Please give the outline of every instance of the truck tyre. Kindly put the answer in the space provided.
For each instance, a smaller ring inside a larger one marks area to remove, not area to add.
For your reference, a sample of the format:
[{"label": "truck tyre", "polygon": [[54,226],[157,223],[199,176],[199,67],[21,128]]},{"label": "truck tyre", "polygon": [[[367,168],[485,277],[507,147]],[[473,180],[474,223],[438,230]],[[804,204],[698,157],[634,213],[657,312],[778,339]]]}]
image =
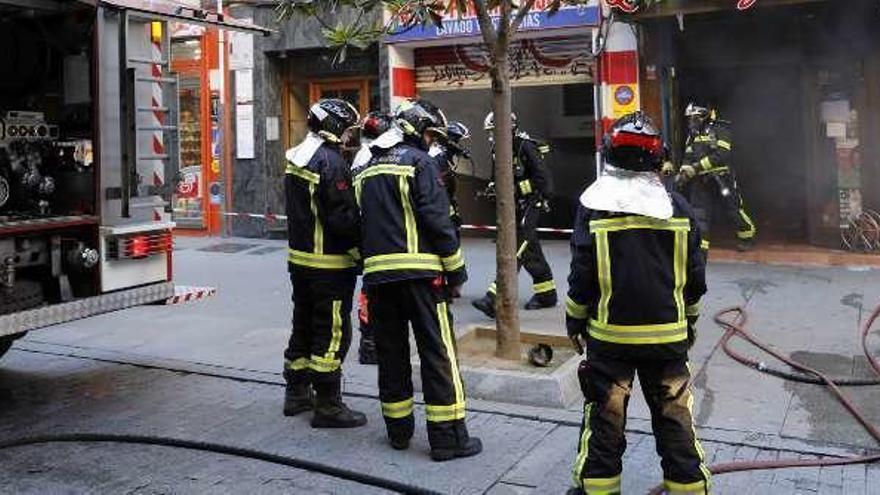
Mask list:
[{"label": "truck tyre", "polygon": [[[27,280],[18,280],[12,290],[0,288],[0,315],[12,313],[29,309],[41,305],[44,301],[42,288],[39,283]],[[2,357],[10,348],[15,340],[24,336],[25,332],[18,334],[0,337],[0,357]]]}]

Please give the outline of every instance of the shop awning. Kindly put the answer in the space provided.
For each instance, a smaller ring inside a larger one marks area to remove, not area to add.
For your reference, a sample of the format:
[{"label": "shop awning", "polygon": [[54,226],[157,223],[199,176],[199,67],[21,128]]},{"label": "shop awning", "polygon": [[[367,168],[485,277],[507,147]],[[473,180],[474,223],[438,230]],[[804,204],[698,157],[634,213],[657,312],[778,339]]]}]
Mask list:
[{"label": "shop awning", "polygon": [[[722,11],[736,11],[739,0],[664,0],[654,6],[634,14],[632,18],[639,19],[673,16],[679,14],[692,14]],[[756,0],[752,8],[769,7],[825,2],[829,0]]]},{"label": "shop awning", "polygon": [[143,14],[168,20],[195,24],[215,26],[227,30],[240,31],[267,36],[273,33],[273,30],[239,20],[231,19],[213,11],[198,9],[168,0],[98,0],[99,4]]}]

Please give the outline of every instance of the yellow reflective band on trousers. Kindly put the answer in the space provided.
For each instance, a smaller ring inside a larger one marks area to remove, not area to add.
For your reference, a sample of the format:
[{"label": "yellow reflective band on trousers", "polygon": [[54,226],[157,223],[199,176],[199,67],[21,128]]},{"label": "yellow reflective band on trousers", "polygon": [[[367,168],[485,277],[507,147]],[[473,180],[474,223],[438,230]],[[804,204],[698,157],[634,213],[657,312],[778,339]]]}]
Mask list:
[{"label": "yellow reflective band on trousers", "polygon": [[668,495],[704,495],[708,493],[708,487],[706,481],[701,481],[687,484],[674,482],[669,480],[664,480],[665,493]]},{"label": "yellow reflective band on trousers", "polygon": [[312,355],[310,360],[309,367],[313,371],[321,373],[328,373],[336,371],[341,367],[341,361],[337,359],[328,358],[321,356]]},{"label": "yellow reflective band on trousers", "polygon": [[310,361],[308,358],[299,358],[292,361],[290,360],[285,360],[285,368],[289,370],[295,371],[299,371],[307,369],[309,367]]},{"label": "yellow reflective band on trousers", "polygon": [[455,253],[449,256],[442,258],[441,261],[444,270],[448,272],[454,271],[459,269],[465,265],[465,262],[462,253],[459,248]]},{"label": "yellow reflective band on trousers", "polygon": [[443,302],[437,304],[436,309],[441,332],[441,336],[449,363],[454,392],[454,403],[449,405],[426,404],[426,419],[430,422],[443,422],[464,419],[466,415],[464,389],[459,370],[455,348],[454,335],[449,321],[447,303]]},{"label": "yellow reflective band on trousers", "polygon": [[583,430],[580,437],[578,452],[572,472],[574,482],[576,486],[583,488],[584,479],[581,476],[586,466],[589,449],[589,440],[592,434],[590,423],[593,403],[585,403],[584,410],[584,417]]},{"label": "yellow reflective band on trousers", "polygon": [[313,244],[314,244],[313,253],[318,254],[323,254],[323,228],[318,213],[316,194],[316,190],[317,184],[313,183],[309,185],[310,200],[311,208],[314,221]]},{"label": "yellow reflective band on trousers", "polygon": [[381,402],[383,416],[388,418],[397,419],[408,417],[413,414],[414,406],[414,402],[412,398],[401,401],[392,403]]},{"label": "yellow reflective band on trousers", "polygon": [[[691,421],[691,430],[694,441],[694,447],[700,460],[700,470],[703,476],[702,487],[702,491],[696,492],[702,494],[707,494],[711,492],[711,482],[712,476],[711,472],[705,463],[705,452],[701,444],[698,439],[693,418],[693,410],[694,398],[689,387],[684,391],[688,396],[686,401]],[[687,367],[689,374],[693,376],[689,361]],[[688,493],[686,492],[668,492],[671,493]],[[673,483],[675,482],[667,481],[664,483]],[[669,489],[668,484],[666,489]]]},{"label": "yellow reflective band on trousers", "polygon": [[609,478],[584,478],[582,487],[586,495],[619,495],[621,492],[621,475]]},{"label": "yellow reflective band on trousers", "polygon": [[289,263],[298,266],[319,269],[347,269],[356,267],[356,261],[351,255],[347,254],[334,255],[326,254],[317,254],[289,249],[288,258]]},{"label": "yellow reflective band on trousers", "polygon": [[292,175],[300,178],[310,183],[314,184],[318,184],[320,181],[320,175],[316,173],[309,171],[302,167],[299,167],[291,163],[288,163],[286,169],[286,174]]},{"label": "yellow reflective band on trousers", "polygon": [[404,215],[407,243],[407,253],[418,253],[419,241],[417,224],[411,202],[409,187],[408,177],[402,176],[398,179],[399,181],[400,197]]},{"label": "yellow reflective band on trousers", "polygon": [[331,336],[331,340],[325,357],[328,359],[333,359],[336,353],[339,351],[342,339],[342,316],[341,312],[342,304],[342,300],[334,300],[332,303],[332,315]]},{"label": "yellow reflective band on trousers", "polygon": [[528,241],[523,241],[519,247],[515,256],[519,259],[528,247]]},{"label": "yellow reflective band on trousers", "polygon": [[533,192],[531,181],[527,179],[520,181],[518,184],[520,192],[523,195],[527,195]]},{"label": "yellow reflective band on trousers", "polygon": [[566,314],[570,317],[577,319],[586,319],[588,316],[587,306],[579,304],[569,297],[566,300]]},{"label": "yellow reflective band on trousers", "polygon": [[557,290],[556,289],[556,285],[554,279],[549,281],[533,284],[533,291],[535,294],[539,294]]},{"label": "yellow reflective band on trousers", "polygon": [[748,240],[754,238],[756,234],[756,228],[752,220],[742,207],[737,212],[742,219],[748,226],[748,228],[744,230],[736,232],[737,237],[742,240]]},{"label": "yellow reflective band on trousers", "polygon": [[682,321],[673,323],[641,325],[618,325],[603,323],[597,320],[590,320],[589,333],[593,338],[607,342],[622,344],[660,344],[680,342],[687,339],[687,321]]},{"label": "yellow reflective band on trousers", "polygon": [[411,254],[409,253],[396,253],[373,256],[365,259],[364,264],[364,274],[377,273],[375,272],[402,270],[443,271],[443,266],[440,257],[434,254],[422,253]]}]

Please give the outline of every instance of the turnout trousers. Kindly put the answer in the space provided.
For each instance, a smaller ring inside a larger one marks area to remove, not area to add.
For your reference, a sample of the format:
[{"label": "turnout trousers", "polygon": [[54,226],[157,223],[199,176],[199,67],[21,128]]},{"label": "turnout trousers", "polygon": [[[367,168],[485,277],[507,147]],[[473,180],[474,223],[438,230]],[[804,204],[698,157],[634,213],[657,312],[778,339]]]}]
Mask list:
[{"label": "turnout trousers", "polygon": [[412,438],[414,427],[413,391],[409,329],[411,324],[420,360],[422,385],[425,403],[428,437],[431,448],[453,448],[465,444],[469,438],[465,424],[465,393],[457,362],[455,337],[446,289],[439,278],[405,280],[368,286],[371,324],[374,332],[378,358],[379,384],[381,406],[389,437],[393,440]]},{"label": "turnout trousers", "polygon": [[[555,295],[556,287],[551,268],[542,250],[537,230],[541,212],[535,205],[535,200],[523,200],[523,205],[519,206],[517,212],[517,267],[518,271],[524,268],[533,279],[533,292],[537,295]],[[493,300],[497,292],[497,283],[493,281],[487,292]]]},{"label": "turnout trousers", "polygon": [[703,246],[704,251],[709,248],[711,225],[715,209],[719,207],[736,227],[736,237],[741,241],[749,241],[755,238],[757,232],[755,224],[747,212],[735,178],[730,172],[720,172],[713,174],[706,174],[698,177],[688,185],[687,194],[688,200],[692,205],[700,227]]},{"label": "turnout trousers", "polygon": [[[693,495],[710,493],[710,473],[704,462],[704,453],[696,436],[692,416],[693,398],[689,386],[690,375],[686,355],[679,359],[650,360],[652,345],[626,346],[643,348],[629,353],[616,353],[613,358],[606,353],[593,350],[592,341],[588,346],[588,355],[579,372],[585,396],[584,417],[578,441],[578,453],[573,471],[574,483],[589,495],[612,495],[621,493],[622,457],[627,446],[624,432],[628,403],[636,372],[650,410],[657,451],[661,458],[666,493],[670,495]],[[621,359],[631,354],[631,358]]]},{"label": "turnout trousers", "polygon": [[293,268],[290,274],[293,290],[293,308],[292,331],[288,346],[284,353],[285,363],[284,376],[289,387],[295,387],[312,383],[318,396],[333,395],[338,388],[341,378],[341,365],[349,349],[352,334],[351,315],[356,277],[354,270],[314,270]]}]

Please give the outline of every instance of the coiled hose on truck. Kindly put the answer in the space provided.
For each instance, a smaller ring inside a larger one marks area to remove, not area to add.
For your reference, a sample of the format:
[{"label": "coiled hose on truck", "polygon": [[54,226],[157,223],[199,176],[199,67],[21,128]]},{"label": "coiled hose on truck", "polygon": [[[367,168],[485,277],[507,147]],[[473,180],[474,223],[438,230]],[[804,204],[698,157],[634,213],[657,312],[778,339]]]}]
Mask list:
[{"label": "coiled hose on truck", "polygon": [[[869,421],[844,393],[840,387],[851,386],[880,385],[880,379],[832,379],[825,374],[809,366],[785,356],[757,338],[746,329],[748,315],[744,307],[738,306],[722,310],[715,315],[714,320],[725,332],[720,342],[725,353],[737,362],[761,372],[788,380],[824,385],[837,400],[880,446],[880,428]],[[783,459],[768,461],[747,461],[716,464],[708,467],[714,475],[757,470],[767,470],[806,467],[823,467],[873,463],[880,462],[880,454],[853,457],[808,459]],[[730,344],[734,337],[738,337],[785,364],[796,372],[790,372],[769,367],[762,362],[746,356],[732,349]],[[871,329],[880,316],[879,305],[864,322],[860,331],[862,349],[873,372],[880,378],[880,363],[876,357],[872,355],[868,347],[868,339]],[[663,486],[658,486],[651,490],[650,495],[659,495],[663,493]]]}]

